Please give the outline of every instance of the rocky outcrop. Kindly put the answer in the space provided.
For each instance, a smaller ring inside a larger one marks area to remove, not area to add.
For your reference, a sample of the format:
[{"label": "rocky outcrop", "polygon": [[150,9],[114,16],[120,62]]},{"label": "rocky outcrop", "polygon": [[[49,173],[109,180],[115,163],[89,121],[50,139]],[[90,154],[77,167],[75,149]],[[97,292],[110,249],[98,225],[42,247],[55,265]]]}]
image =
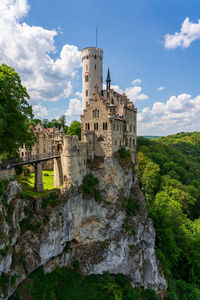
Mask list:
[{"label": "rocky outcrop", "polygon": [[156,290],[168,288],[161,271],[154,251],[155,239],[155,232],[151,221],[147,216],[145,201],[138,184],[137,176],[133,168],[121,167],[116,158],[109,158],[96,166],[92,166],[91,171],[99,180],[97,187],[100,192],[101,197],[97,200],[90,196],[82,193],[81,187],[72,187],[67,190],[63,188],[62,192],[52,199],[34,201],[30,199],[20,199],[20,188],[16,182],[12,182],[7,188],[8,199],[0,205],[0,210],[4,216],[10,214],[9,220],[3,217],[1,226],[5,235],[0,237],[0,248],[5,250],[5,252],[0,251],[0,272],[6,273],[10,282],[1,293],[1,299],[6,299],[15,289],[18,284],[30,273],[39,266],[44,265],[45,272],[50,272],[57,266],[73,266],[74,262],[78,263],[80,273],[85,274],[102,274],[104,270],[114,274],[122,273],[131,280],[133,287],[140,286],[145,288],[150,287]]}]

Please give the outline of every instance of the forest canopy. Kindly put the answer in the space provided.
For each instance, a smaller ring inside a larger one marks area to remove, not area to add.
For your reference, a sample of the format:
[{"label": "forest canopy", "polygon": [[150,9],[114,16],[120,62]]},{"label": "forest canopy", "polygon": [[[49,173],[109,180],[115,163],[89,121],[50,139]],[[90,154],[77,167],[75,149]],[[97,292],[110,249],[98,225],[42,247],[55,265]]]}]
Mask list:
[{"label": "forest canopy", "polygon": [[149,215],[153,222],[156,232],[156,252],[168,281],[169,289],[170,299],[200,299],[200,200],[200,132],[192,133],[181,133],[153,140],[149,140],[139,136],[137,146],[139,165],[138,174],[141,188],[146,198]]}]

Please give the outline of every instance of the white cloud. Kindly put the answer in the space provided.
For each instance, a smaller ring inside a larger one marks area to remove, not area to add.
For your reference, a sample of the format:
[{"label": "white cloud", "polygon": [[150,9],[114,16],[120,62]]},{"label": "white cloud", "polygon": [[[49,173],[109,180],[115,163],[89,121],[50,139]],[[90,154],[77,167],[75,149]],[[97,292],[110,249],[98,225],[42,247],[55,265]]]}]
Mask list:
[{"label": "white cloud", "polygon": [[[134,102],[136,102],[138,100],[145,100],[149,98],[146,94],[142,93],[142,87],[138,86],[133,86],[135,83],[134,82],[137,81],[139,83],[138,81],[137,80],[139,80],[141,79],[138,79],[134,81],[133,80],[132,85],[124,90],[123,90],[117,85],[111,85],[111,89],[112,89],[121,94],[125,93],[130,100]],[[106,89],[106,85],[104,83],[103,88]]]},{"label": "white cloud", "polygon": [[[15,68],[20,75],[23,83],[27,88],[32,100],[38,102],[48,100],[55,101],[61,98],[67,98],[72,94],[73,86],[73,80],[76,78],[77,70],[81,65],[81,54],[77,47],[72,45],[64,45],[59,55],[55,45],[55,37],[58,33],[54,30],[47,30],[39,26],[29,26],[28,24],[20,22],[21,18],[26,16],[30,8],[28,4],[27,0],[0,0],[0,63],[3,62]],[[58,53],[58,58],[54,59],[50,55],[57,55]]]},{"label": "white cloud", "polygon": [[132,87],[126,88],[125,91],[126,94],[131,101],[136,102],[138,100],[144,100],[148,99],[148,96],[145,94],[140,92],[142,92],[142,87],[138,86],[134,86]]},{"label": "white cloud", "polygon": [[189,47],[192,42],[198,39],[200,39],[200,20],[199,18],[197,23],[191,23],[188,17],[183,21],[180,32],[176,32],[174,35],[168,34],[165,35],[165,48],[170,49],[174,49],[178,47],[186,48]]},{"label": "white cloud", "polygon": [[199,131],[200,125],[200,121],[199,117],[200,113],[200,95],[193,98],[191,95],[185,94],[181,94],[179,95],[170,97],[165,103],[161,102],[155,102],[152,108],[147,107],[143,109],[141,113],[138,114],[138,124],[139,134],[148,134],[165,135],[185,131]]},{"label": "white cloud", "polygon": [[80,100],[75,98],[71,98],[69,103],[69,107],[66,112],[65,115],[67,117],[69,117],[73,119],[79,119],[79,118],[82,113],[82,104]]},{"label": "white cloud", "polygon": [[163,86],[161,86],[157,88],[160,92],[161,91],[165,89],[165,87]]},{"label": "white cloud", "polygon": [[75,96],[80,97],[78,98],[82,98],[82,92],[77,91],[75,94]]},{"label": "white cloud", "polygon": [[137,85],[141,84],[142,80],[141,79],[137,79],[133,81],[132,80],[132,85]]},{"label": "white cloud", "polygon": [[45,118],[48,114],[48,109],[47,111],[46,107],[39,105],[35,105],[31,108],[33,108],[34,117],[37,118],[41,119]]}]

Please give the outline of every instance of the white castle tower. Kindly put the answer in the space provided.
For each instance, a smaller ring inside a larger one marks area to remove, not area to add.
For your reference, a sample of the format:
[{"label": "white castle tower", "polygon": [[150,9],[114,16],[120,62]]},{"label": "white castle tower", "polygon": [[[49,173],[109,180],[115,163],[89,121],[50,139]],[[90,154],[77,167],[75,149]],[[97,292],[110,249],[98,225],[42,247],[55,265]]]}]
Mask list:
[{"label": "white castle tower", "polygon": [[83,110],[86,109],[86,104],[92,97],[93,99],[94,88],[97,83],[100,92],[103,88],[103,77],[102,73],[103,59],[103,50],[99,48],[95,47],[87,47],[82,50],[82,104]]}]

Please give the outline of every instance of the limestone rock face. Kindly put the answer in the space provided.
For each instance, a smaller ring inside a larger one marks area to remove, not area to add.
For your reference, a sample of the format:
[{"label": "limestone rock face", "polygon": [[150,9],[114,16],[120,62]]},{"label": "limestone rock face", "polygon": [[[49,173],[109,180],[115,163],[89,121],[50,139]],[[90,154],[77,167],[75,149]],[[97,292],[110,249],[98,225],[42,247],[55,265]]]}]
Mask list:
[{"label": "limestone rock face", "polygon": [[[13,237],[8,256],[3,257],[0,253],[0,272],[8,273],[10,277],[18,275],[16,283],[20,283],[26,276],[39,266],[44,265],[45,272],[50,272],[57,266],[72,266],[75,260],[80,262],[79,271],[83,274],[102,274],[104,270],[112,274],[123,273],[131,282],[133,287],[140,286],[146,288],[150,287],[156,290],[165,290],[167,286],[154,251],[155,239],[155,232],[151,221],[147,216],[145,201],[138,184],[137,175],[131,168],[121,168],[116,158],[108,158],[98,167],[92,169],[93,175],[99,178],[98,188],[102,197],[102,201],[97,201],[88,195],[86,200],[79,188],[71,188],[70,191],[65,191],[59,196],[59,200],[53,208],[49,206],[42,208],[40,200],[35,206],[31,200],[13,199],[9,202],[16,201],[11,223],[4,221],[5,232],[7,226],[15,227]],[[134,214],[127,214],[127,210],[122,204],[124,199],[128,199],[132,194],[138,206]],[[24,227],[28,207],[28,213],[34,221],[35,227]],[[11,283],[7,294],[12,294],[15,288]],[[2,291],[0,299],[6,299],[6,295]],[[38,210],[33,212],[33,207]],[[2,242],[0,237],[0,246]]]}]

